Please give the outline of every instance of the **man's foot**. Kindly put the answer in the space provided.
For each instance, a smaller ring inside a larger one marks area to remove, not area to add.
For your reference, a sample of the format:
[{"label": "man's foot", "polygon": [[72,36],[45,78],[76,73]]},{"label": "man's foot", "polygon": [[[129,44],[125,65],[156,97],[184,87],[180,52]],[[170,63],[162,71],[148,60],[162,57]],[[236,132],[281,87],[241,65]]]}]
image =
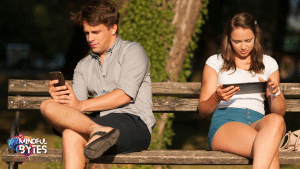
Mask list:
[{"label": "man's foot", "polygon": [[84,154],[86,158],[91,159],[95,159],[99,157],[107,150],[116,143],[120,133],[118,129],[113,129],[108,132],[101,131],[95,132],[91,135],[90,139],[87,144],[84,150]]},{"label": "man's foot", "polygon": [[95,140],[101,137],[101,135],[97,134],[94,133],[98,132],[102,132],[107,133],[111,131],[112,130],[114,129],[111,127],[105,126],[101,126],[101,127],[98,125],[96,125],[92,127],[93,129],[90,135],[90,137],[87,143],[86,142],[86,146],[88,145]]}]

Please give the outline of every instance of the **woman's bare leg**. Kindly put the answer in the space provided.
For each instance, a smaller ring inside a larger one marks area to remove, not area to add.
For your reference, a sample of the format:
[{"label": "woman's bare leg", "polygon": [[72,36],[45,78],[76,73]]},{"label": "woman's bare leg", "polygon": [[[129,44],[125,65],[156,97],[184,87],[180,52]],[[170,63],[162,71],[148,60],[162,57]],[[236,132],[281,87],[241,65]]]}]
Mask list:
[{"label": "woman's bare leg", "polygon": [[279,157],[279,150],[278,150],[275,155],[271,164],[270,168],[268,169],[276,169],[280,168]]},{"label": "woman's bare leg", "polygon": [[216,151],[221,151],[228,152],[246,157],[251,158],[253,157],[253,143],[258,132],[254,129],[247,125],[239,122],[228,122],[219,128],[215,134],[214,137],[212,141],[212,149]]},{"label": "woman's bare leg", "polygon": [[[269,164],[269,166],[274,166],[272,167],[278,166],[279,168],[279,156],[275,156],[276,154],[278,152],[278,148],[281,140],[286,130],[285,122],[283,117],[274,113],[271,113],[260,120],[256,122],[251,125],[254,129],[258,131],[258,133],[254,142],[254,149],[253,168],[260,168],[260,166],[263,166],[262,163]],[[273,161],[277,163],[278,164],[271,164]],[[278,159],[274,160],[274,157],[278,158]],[[270,163],[262,162],[266,161]]]},{"label": "woman's bare leg", "polygon": [[262,119],[254,123],[250,126],[242,123],[236,122],[230,122],[223,125],[216,133],[213,139],[212,144],[212,149],[221,151],[228,152],[250,158],[253,158],[253,168],[268,169],[272,166],[274,168],[279,168],[279,156],[276,155],[280,141],[285,130],[285,124],[283,118],[280,116],[275,114],[271,114],[266,116]]}]

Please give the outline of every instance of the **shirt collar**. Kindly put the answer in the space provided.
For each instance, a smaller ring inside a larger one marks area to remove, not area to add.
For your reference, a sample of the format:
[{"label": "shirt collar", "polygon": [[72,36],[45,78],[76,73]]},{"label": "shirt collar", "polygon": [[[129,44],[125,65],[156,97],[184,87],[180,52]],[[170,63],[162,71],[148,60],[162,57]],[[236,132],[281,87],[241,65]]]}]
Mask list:
[{"label": "shirt collar", "polygon": [[113,44],[106,52],[106,53],[111,52],[115,49],[113,48],[116,48],[117,45],[120,40],[120,38],[117,34],[117,38]]},{"label": "shirt collar", "polygon": [[93,58],[97,59],[99,56],[97,53],[91,52],[90,54],[92,57]]},{"label": "shirt collar", "polygon": [[[113,52],[114,48],[116,48],[116,47],[120,40],[120,38],[117,34],[117,38],[113,44],[106,52],[107,53]],[[100,56],[96,53],[92,52],[91,54],[92,58],[97,58]]]}]

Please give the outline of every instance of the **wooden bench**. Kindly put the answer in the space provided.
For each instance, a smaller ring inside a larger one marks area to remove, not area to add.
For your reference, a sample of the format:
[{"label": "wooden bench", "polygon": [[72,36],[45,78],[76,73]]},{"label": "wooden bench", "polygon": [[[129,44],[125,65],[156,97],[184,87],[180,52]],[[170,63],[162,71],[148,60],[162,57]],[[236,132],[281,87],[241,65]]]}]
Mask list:
[{"label": "wooden bench", "polygon": [[[220,151],[198,150],[148,150],[146,151],[138,152],[113,156],[103,156],[95,160],[89,160],[90,163],[133,164],[164,165],[189,165],[232,164],[251,164],[253,160],[228,153],[218,152]],[[185,83],[161,82],[159,83],[152,83],[153,96],[168,96],[170,97],[157,98],[153,97],[153,109],[154,113],[161,113],[165,112],[174,113],[188,113],[197,111],[198,100],[201,86],[201,83],[195,83],[189,82]],[[21,80],[9,79],[8,90],[8,110],[16,110],[16,115],[15,120],[12,124],[10,137],[18,135],[19,131],[20,111],[31,110],[38,110],[41,102],[46,99],[50,98],[47,87],[49,82],[48,80]],[[48,149],[48,153],[34,154],[26,158],[10,149],[6,148],[3,148],[2,153],[2,161],[7,162],[11,169],[15,167],[20,163],[25,162],[62,162],[62,149]],[[300,83],[282,83],[281,86],[287,102],[287,112],[300,112]],[[300,164],[300,152],[280,152],[280,164]]]}]

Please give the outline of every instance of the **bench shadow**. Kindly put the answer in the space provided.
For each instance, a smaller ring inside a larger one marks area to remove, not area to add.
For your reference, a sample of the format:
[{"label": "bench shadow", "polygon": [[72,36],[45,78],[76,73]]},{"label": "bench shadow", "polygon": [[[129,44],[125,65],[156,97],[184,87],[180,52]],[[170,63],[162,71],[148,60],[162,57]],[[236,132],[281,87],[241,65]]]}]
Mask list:
[{"label": "bench shadow", "polygon": [[172,145],[168,146],[168,149],[176,149],[197,150],[209,150],[207,136],[210,123],[210,119],[201,119],[199,114],[196,112],[191,112],[189,113],[175,113],[175,117],[173,121],[173,130],[175,134],[172,139]]},{"label": "bench shadow", "polygon": [[115,156],[117,155],[104,155],[96,159],[92,160],[88,160],[90,164],[91,163],[97,163],[106,164],[110,164],[115,160]]}]

